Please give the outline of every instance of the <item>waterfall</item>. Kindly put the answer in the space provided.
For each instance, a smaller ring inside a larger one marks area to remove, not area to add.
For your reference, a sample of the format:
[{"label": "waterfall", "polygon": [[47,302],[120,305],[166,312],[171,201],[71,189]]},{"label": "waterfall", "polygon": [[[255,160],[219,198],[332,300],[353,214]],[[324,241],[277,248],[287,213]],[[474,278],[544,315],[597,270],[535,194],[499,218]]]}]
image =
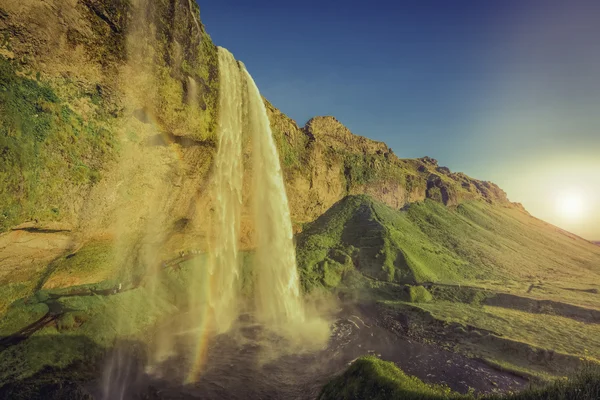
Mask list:
[{"label": "waterfall", "polygon": [[281,167],[264,102],[254,81],[243,65],[238,64],[231,53],[219,47],[220,79],[219,148],[216,160],[215,178],[216,192],[216,230],[212,269],[216,290],[213,298],[216,323],[220,332],[227,329],[236,316],[236,303],[239,286],[239,265],[237,243],[239,239],[242,177],[242,135],[250,136],[252,155],[252,183],[253,223],[256,236],[256,247],[254,263],[256,317],[260,322],[273,326],[293,321],[301,322],[304,318],[300,295],[292,228],[288,203]]},{"label": "waterfall", "polygon": [[[251,307],[242,307],[241,266],[240,242],[244,167],[248,167],[251,189],[244,193],[250,199],[256,247],[253,268],[254,310],[255,318],[264,328],[275,330],[291,342],[305,332],[304,338],[311,339],[320,338],[322,343],[328,338],[327,324],[306,318],[300,293],[290,212],[280,163],[264,102],[255,83],[243,65],[226,49],[218,48],[220,86],[218,122],[218,147],[213,166],[211,190],[212,210],[209,240],[208,269],[202,262],[192,269],[187,293],[190,306],[185,315],[185,323],[178,320],[171,326],[162,327],[155,336],[151,355],[145,366],[145,373],[162,378],[169,370],[161,370],[163,362],[177,354],[179,344],[192,345],[185,351],[191,358],[185,383],[195,382],[201,373],[207,356],[209,334],[227,332],[238,319],[241,311]],[[121,344],[108,360],[103,377],[103,400],[128,398],[131,383],[141,378],[135,354]],[[157,295],[161,296],[160,266],[156,260],[160,241],[149,233],[164,231],[162,219],[154,218],[148,225],[147,239],[141,259],[147,268],[144,289],[148,291],[148,303],[134,308],[154,307]],[[124,326],[132,315],[124,313],[118,315]],[[251,163],[244,164],[244,150],[249,150]],[[190,342],[176,338],[180,335],[193,337]],[[195,81],[189,79],[190,91],[196,90]],[[159,199],[158,189],[154,192]]]},{"label": "waterfall", "polygon": [[239,284],[239,266],[238,243],[240,231],[240,219],[242,199],[242,169],[243,82],[239,66],[232,54],[225,49],[219,47],[219,73],[221,92],[220,91],[218,128],[219,142],[215,165],[214,185],[215,197],[214,242],[212,246],[211,265],[212,289],[215,293],[210,296],[217,332],[225,332],[237,317]]},{"label": "waterfall", "polygon": [[254,265],[256,278],[255,287],[256,309],[257,317],[261,322],[271,325],[285,324],[291,322],[303,322],[304,312],[301,302],[292,227],[288,202],[279,157],[272,134],[270,123],[263,100],[255,83],[247,70],[243,68],[248,90],[248,100],[249,128],[252,136],[253,188],[253,216],[256,235],[256,252]]}]

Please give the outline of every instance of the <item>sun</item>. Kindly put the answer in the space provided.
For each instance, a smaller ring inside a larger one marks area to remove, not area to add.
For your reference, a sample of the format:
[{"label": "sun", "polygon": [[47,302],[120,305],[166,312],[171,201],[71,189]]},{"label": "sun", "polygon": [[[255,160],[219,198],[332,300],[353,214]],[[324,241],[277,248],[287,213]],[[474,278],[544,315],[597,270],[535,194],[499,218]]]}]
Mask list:
[{"label": "sun", "polygon": [[585,204],[584,197],[580,193],[574,192],[569,192],[561,195],[557,198],[556,205],[556,210],[559,215],[565,219],[574,220],[580,219],[584,213]]}]

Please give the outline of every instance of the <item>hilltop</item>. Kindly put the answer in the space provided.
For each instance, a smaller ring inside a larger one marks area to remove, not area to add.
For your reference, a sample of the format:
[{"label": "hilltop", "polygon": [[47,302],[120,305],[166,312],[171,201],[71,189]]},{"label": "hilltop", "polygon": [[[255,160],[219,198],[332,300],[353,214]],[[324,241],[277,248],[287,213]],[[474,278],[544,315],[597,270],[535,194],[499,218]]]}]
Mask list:
[{"label": "hilltop", "polygon": [[416,159],[401,159],[385,144],[354,134],[333,116],[314,117],[302,127],[267,102],[267,107],[274,135],[278,143],[281,161],[285,171],[287,188],[290,199],[293,219],[299,223],[312,221],[339,200],[348,195],[367,194],[394,208],[398,209],[408,204],[426,199],[432,199],[447,206],[455,206],[467,200],[479,200],[492,204],[500,204],[520,208],[519,204],[509,203],[505,192],[493,183],[471,178],[462,173],[452,173],[449,168],[438,165],[437,160],[427,157]]}]

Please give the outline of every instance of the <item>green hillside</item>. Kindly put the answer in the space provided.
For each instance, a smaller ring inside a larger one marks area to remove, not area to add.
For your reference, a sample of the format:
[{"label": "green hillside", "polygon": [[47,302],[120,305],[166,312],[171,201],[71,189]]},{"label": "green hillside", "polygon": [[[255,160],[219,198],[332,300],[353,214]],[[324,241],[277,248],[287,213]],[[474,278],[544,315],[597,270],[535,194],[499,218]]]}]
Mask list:
[{"label": "green hillside", "polygon": [[582,357],[600,360],[600,343],[593,338],[600,337],[600,252],[597,246],[534,218],[520,210],[477,202],[463,203],[451,209],[431,200],[411,204],[398,212],[365,196],[350,196],[339,202],[302,232],[297,239],[299,268],[307,291],[322,287],[338,291],[342,295],[365,301],[375,301],[394,322],[389,326],[417,339],[436,343],[467,355],[481,358],[494,365],[545,379],[551,376],[561,376],[579,365]]},{"label": "green hillside", "polygon": [[[583,289],[582,282],[593,288],[600,284],[600,249],[584,240],[534,218],[518,209],[491,205],[481,202],[465,202],[452,209],[432,200],[410,204],[399,212],[365,196],[349,196],[339,202],[313,223],[307,225],[297,239],[299,264],[308,286],[315,285],[339,286],[331,276],[338,271],[342,273],[351,264],[365,276],[383,281],[401,284],[436,283],[473,285],[481,287],[501,289],[506,292],[527,290],[532,283],[538,286],[533,293],[542,293],[551,297],[557,294],[559,289]],[[563,290],[558,297],[566,296],[584,304],[595,304],[592,296],[576,295],[577,291]]]},{"label": "green hillside", "polygon": [[392,363],[383,361],[369,355],[356,361],[341,375],[325,386],[319,398],[321,400],[360,400],[368,399],[375,400],[379,399],[392,400],[440,400],[449,399],[464,400],[473,399],[498,400],[502,399],[513,400],[554,400],[571,399],[588,400],[597,399],[600,394],[600,371],[597,366],[588,365],[568,380],[560,381],[542,387],[532,388],[516,394],[498,395],[487,395],[480,397],[455,393],[446,387],[427,384],[417,378],[406,374]]}]

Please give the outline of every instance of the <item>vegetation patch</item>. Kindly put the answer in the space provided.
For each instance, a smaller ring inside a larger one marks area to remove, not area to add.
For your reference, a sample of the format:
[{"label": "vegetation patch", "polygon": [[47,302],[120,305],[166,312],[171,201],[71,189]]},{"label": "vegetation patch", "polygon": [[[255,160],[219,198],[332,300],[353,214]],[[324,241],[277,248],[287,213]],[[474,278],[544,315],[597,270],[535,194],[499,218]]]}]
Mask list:
[{"label": "vegetation patch", "polygon": [[[411,204],[401,210],[395,210],[364,195],[346,197],[313,222],[307,225],[297,237],[298,264],[304,285],[307,290],[316,285],[323,285],[324,269],[320,267],[333,250],[349,255],[355,269],[373,279],[401,284],[435,284],[431,292],[436,298],[469,303],[482,303],[496,291],[527,290],[529,283],[547,279],[553,288],[546,295],[583,304],[599,304],[588,292],[559,290],[558,288],[573,285],[583,276],[589,284],[600,283],[600,276],[596,267],[600,261],[600,250],[584,240],[574,240],[518,210],[476,202],[464,203],[453,209],[431,200]],[[569,271],[564,269],[564,265],[570,265]]]},{"label": "vegetation patch", "polygon": [[0,232],[25,220],[58,220],[64,218],[69,189],[86,187],[100,181],[102,163],[112,155],[115,146],[114,138],[110,131],[97,122],[85,120],[58,97],[50,87],[42,82],[22,76],[14,63],[0,56]]},{"label": "vegetation patch", "polygon": [[576,321],[565,317],[532,313],[491,306],[480,306],[449,302],[438,302],[429,304],[420,304],[419,307],[430,312],[436,317],[446,321],[467,324],[496,333],[505,337],[541,348],[549,349],[559,352],[576,355],[582,357],[590,357],[600,360],[600,324],[592,324]]},{"label": "vegetation patch", "polygon": [[118,276],[118,264],[114,253],[113,242],[109,241],[101,241],[97,242],[90,242],[76,252],[68,255],[52,263],[49,267],[48,275],[44,277],[41,287],[47,289],[51,289],[95,283],[101,282]]},{"label": "vegetation patch", "polygon": [[368,356],[356,360],[341,376],[334,379],[325,386],[318,399],[325,400],[333,399],[337,400],[364,399],[381,400],[398,399],[408,400],[435,399],[444,399],[454,395],[449,388],[426,384],[417,378],[407,375],[392,363],[383,361],[373,356]]},{"label": "vegetation patch", "polygon": [[518,393],[498,394],[490,394],[477,397],[471,394],[460,394],[452,391],[446,387],[427,384],[415,377],[407,375],[393,363],[384,361],[372,356],[357,359],[343,374],[329,382],[323,389],[319,397],[320,400],[358,400],[368,399],[375,400],[379,399],[392,400],[442,400],[446,399],[515,400],[592,400],[600,397],[600,367],[596,364],[588,363],[570,379],[560,379],[543,387],[531,388]]}]

